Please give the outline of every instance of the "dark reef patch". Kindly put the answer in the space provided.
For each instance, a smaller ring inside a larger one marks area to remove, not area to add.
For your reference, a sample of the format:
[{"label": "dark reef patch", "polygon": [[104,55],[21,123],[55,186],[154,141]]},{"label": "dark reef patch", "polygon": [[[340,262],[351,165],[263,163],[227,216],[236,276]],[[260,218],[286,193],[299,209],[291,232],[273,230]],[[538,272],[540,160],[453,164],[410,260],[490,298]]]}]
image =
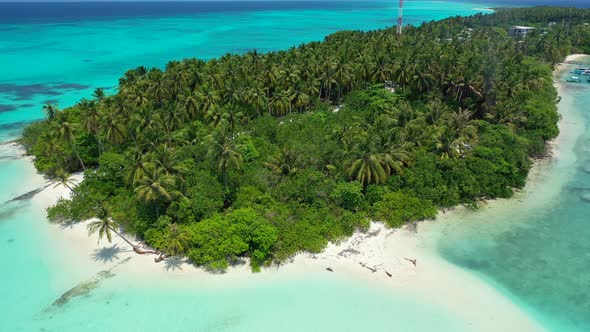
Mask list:
[{"label": "dark reef patch", "polygon": [[54,83],[56,84],[52,87],[55,89],[68,90],[82,90],[88,88],[89,88],[89,86],[75,83]]},{"label": "dark reef patch", "polygon": [[13,105],[1,104],[0,105],[0,113],[9,112],[11,112],[17,110],[17,107]]},{"label": "dark reef patch", "polygon": [[31,122],[25,121],[16,121],[18,122],[0,124],[0,130],[10,130],[19,129],[25,126]]},{"label": "dark reef patch", "polygon": [[90,86],[76,83],[56,82],[51,83],[20,85],[3,83],[5,84],[0,84],[0,94],[6,94],[11,96],[15,100],[30,100],[38,95],[47,96],[57,96],[61,95],[65,92],[75,90],[83,90],[88,88]]}]

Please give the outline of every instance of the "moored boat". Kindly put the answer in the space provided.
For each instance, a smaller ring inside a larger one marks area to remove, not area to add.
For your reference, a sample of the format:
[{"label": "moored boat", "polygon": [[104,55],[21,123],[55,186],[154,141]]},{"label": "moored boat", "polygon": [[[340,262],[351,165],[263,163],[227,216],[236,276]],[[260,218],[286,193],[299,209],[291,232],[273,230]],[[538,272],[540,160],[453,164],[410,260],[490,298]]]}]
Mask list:
[{"label": "moored boat", "polygon": [[572,76],[567,79],[567,82],[577,83],[581,82],[581,78],[577,76]]}]

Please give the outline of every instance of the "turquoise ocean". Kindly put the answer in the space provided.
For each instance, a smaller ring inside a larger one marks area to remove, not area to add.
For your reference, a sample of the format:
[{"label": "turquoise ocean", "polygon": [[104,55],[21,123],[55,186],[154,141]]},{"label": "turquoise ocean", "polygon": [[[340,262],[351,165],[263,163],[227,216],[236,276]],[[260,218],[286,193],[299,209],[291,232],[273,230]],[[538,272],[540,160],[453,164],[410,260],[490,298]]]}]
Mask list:
[{"label": "turquoise ocean", "polygon": [[[25,195],[49,183],[36,173],[29,158],[23,157],[23,150],[10,141],[18,137],[25,124],[42,118],[41,105],[47,101],[67,107],[99,87],[112,91],[125,70],[139,65],[163,67],[169,60],[196,57],[206,59],[228,53],[256,49],[263,52],[287,48],[302,43],[321,39],[329,33],[344,29],[370,30],[393,25],[397,9],[393,2],[306,2],[167,3],[143,4],[0,4],[0,181],[3,185],[0,198],[0,331],[377,331],[451,331],[470,330],[457,316],[423,298],[414,298],[405,294],[390,294],[368,284],[346,279],[328,278],[321,274],[286,280],[254,281],[245,285],[234,284],[231,279],[221,279],[216,287],[205,287],[196,280],[178,287],[164,279],[159,287],[146,287],[128,280],[86,269],[83,260],[101,261],[107,270],[118,262],[100,256],[80,257],[73,244],[61,241],[45,218],[45,210]],[[526,190],[513,200],[471,212],[458,213],[459,222],[449,230],[444,222],[431,231],[445,231],[445,236],[437,240],[436,247],[443,258],[487,282],[552,331],[590,331],[590,226],[590,131],[586,128],[590,121],[590,114],[584,112],[590,102],[590,84],[563,85],[561,111],[570,114],[563,119],[577,123],[574,142],[562,149],[559,157],[544,163],[531,191]],[[411,1],[406,4],[405,21],[411,24],[457,15],[470,15],[495,4],[440,1]],[[84,294],[63,304],[53,302],[77,284]],[[492,227],[497,222],[507,227]]]}]

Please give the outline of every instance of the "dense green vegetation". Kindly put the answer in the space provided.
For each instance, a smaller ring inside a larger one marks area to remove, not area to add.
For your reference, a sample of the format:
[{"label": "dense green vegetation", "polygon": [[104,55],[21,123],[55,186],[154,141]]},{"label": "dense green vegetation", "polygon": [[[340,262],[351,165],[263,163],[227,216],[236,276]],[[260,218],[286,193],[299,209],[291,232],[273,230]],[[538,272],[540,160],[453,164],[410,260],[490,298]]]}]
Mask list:
[{"label": "dense green vegetation", "polygon": [[[190,59],[170,62],[164,70],[139,67],[121,77],[117,94],[108,95],[98,88],[93,97],[63,111],[50,104],[44,108],[48,119],[27,126],[22,142],[36,158],[36,168],[68,185],[68,173],[85,170],[85,180],[74,189],[72,200],[62,200],[48,211],[51,221],[75,222],[98,216],[92,228],[107,237],[119,227],[169,255],[185,255],[197,264],[219,271],[247,256],[254,270],[272,262],[281,262],[301,251],[320,252],[329,242],[351,235],[354,230],[366,228],[371,217],[395,227],[411,221],[434,218],[437,208],[472,203],[481,198],[510,197],[514,189],[524,186],[532,158],[544,153],[546,140],[557,137],[556,92],[552,84],[552,65],[569,53],[583,51],[590,45],[590,28],[583,26],[589,11],[573,11],[574,19],[562,24],[562,17],[570,18],[570,10],[541,8],[501,10],[498,14],[458,17],[407,28],[401,38],[391,29],[370,32],[344,31],[328,36],[325,40],[263,55],[254,51],[205,61]],[[534,33],[520,41],[507,36],[505,24],[521,23],[547,26],[547,18],[561,23]],[[395,93],[383,86],[395,86]]]}]

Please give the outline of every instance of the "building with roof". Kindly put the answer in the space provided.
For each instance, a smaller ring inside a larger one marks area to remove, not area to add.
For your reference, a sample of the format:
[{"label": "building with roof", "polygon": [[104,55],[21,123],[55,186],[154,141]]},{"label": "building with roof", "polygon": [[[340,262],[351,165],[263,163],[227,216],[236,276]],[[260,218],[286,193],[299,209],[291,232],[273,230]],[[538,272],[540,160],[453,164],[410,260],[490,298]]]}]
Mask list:
[{"label": "building with roof", "polygon": [[526,36],[526,34],[536,29],[532,27],[520,26],[514,26],[510,28],[508,32],[509,36],[516,37],[522,37]]}]

